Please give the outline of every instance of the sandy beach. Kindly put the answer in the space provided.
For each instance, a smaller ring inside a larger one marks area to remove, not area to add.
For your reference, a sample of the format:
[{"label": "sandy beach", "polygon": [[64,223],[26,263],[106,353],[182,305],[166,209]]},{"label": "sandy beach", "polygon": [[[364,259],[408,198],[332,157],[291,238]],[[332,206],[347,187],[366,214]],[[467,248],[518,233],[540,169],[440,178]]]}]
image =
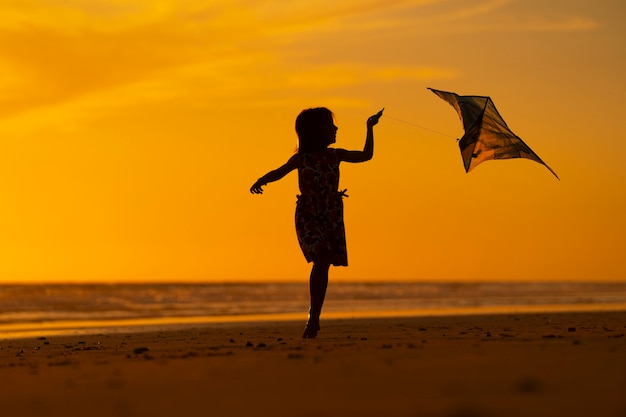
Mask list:
[{"label": "sandy beach", "polygon": [[301,340],[302,321],[215,324],[146,329],[137,328],[99,334],[31,337],[26,339],[0,340],[0,405],[3,416],[174,416],[195,415],[230,416],[448,416],[453,417],[508,416],[626,416],[626,312],[499,314],[493,315],[324,320],[318,339]]}]

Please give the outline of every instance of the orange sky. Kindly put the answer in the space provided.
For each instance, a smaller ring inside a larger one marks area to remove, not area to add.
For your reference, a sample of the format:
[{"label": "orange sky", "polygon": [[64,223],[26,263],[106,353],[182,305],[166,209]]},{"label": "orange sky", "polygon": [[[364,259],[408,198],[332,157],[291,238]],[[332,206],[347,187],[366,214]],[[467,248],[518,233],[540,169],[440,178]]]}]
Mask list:
[{"label": "orange sky", "polygon": [[262,197],[247,192],[254,179],[286,161],[296,146],[294,119],[302,108],[325,105],[335,112],[339,129],[337,147],[362,148],[367,117],[385,106],[387,115],[458,138],[463,128],[453,108],[425,89],[431,87],[463,94],[490,95],[510,127],[561,176],[560,183],[541,165],[528,160],[490,161],[465,175],[456,140],[385,117],[376,129],[375,159],[365,164],[342,165],[342,188],[349,188],[345,206],[350,267],[331,270],[332,280],[626,280],[626,192],[626,143],[623,126],[626,61],[625,4],[620,0],[491,0],[467,2],[463,0],[321,0],[301,2],[160,0],[18,0],[0,4],[0,172],[0,282],[83,281],[307,280],[309,269],[297,245],[293,223],[297,179],[295,173],[269,186]]}]

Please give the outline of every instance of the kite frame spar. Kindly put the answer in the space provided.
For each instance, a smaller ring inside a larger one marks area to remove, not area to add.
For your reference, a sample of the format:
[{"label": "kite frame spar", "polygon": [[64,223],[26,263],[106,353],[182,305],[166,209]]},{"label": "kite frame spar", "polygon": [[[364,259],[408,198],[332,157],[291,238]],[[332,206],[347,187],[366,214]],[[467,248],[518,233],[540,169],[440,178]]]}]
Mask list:
[{"label": "kite frame spar", "polygon": [[455,93],[428,88],[435,94],[455,108],[463,124],[465,133],[458,141],[466,172],[470,171],[484,161],[495,159],[502,159],[523,158],[533,160],[545,166],[556,178],[560,180],[558,176],[522,139],[512,132],[498,111],[492,99],[488,96],[461,96]]}]

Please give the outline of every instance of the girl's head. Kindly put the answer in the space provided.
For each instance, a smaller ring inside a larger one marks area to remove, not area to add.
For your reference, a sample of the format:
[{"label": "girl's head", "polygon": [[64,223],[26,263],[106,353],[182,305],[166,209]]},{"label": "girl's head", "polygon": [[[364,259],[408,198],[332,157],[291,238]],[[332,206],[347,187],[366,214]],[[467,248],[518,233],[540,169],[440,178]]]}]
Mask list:
[{"label": "girl's head", "polygon": [[329,109],[321,107],[303,110],[296,119],[295,127],[299,140],[299,145],[298,152],[302,153],[313,152],[325,149],[329,145],[335,142],[336,133],[338,129],[334,124],[334,118],[333,114]]}]

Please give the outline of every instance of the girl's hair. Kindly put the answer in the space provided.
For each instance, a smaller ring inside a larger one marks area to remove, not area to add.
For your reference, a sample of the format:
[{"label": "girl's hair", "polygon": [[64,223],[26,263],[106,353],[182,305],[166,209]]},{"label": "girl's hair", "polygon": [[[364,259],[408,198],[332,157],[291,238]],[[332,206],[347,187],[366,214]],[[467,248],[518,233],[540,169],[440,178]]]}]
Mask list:
[{"label": "girl's hair", "polygon": [[295,127],[299,141],[298,153],[304,153],[313,152],[325,149],[329,145],[323,139],[324,128],[328,123],[332,124],[334,116],[332,112],[328,109],[323,107],[305,109],[300,113],[296,119]]}]

